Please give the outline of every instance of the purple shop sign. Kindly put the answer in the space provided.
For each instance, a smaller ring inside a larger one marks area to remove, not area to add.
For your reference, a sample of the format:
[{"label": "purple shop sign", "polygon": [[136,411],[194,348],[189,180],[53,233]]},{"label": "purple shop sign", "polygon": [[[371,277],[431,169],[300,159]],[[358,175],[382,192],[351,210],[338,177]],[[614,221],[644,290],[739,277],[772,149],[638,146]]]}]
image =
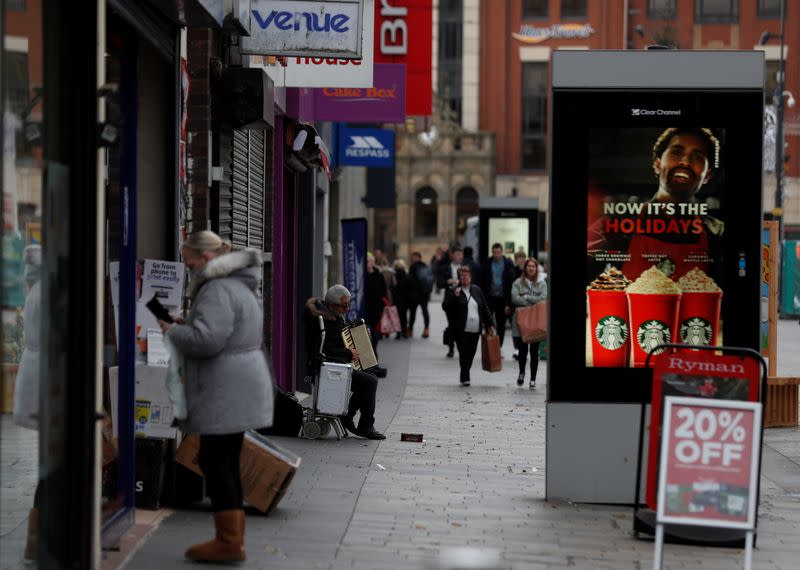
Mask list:
[{"label": "purple shop sign", "polygon": [[345,122],[374,123],[404,123],[406,116],[406,73],[404,64],[374,64],[373,88],[324,88],[308,89],[312,93],[313,109],[304,108],[312,115],[306,120]]}]

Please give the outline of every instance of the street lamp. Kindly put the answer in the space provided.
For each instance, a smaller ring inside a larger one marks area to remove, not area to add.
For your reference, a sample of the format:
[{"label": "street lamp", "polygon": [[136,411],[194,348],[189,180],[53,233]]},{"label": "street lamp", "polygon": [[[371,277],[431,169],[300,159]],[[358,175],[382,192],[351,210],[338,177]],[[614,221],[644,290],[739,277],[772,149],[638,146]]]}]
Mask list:
[{"label": "street lamp", "polygon": [[783,127],[784,113],[784,95],[788,94],[793,104],[792,94],[784,91],[785,78],[784,31],[786,0],[780,0],[780,34],[776,35],[766,30],[760,36],[758,45],[765,45],[772,37],[780,37],[779,67],[777,77],[777,83],[773,98],[773,102],[776,108],[776,137],[775,170],[776,183],[775,196],[775,205],[773,211],[773,217],[779,222],[778,240],[781,245],[783,241],[783,229],[784,229],[782,208],[783,204],[783,197],[784,139]]}]

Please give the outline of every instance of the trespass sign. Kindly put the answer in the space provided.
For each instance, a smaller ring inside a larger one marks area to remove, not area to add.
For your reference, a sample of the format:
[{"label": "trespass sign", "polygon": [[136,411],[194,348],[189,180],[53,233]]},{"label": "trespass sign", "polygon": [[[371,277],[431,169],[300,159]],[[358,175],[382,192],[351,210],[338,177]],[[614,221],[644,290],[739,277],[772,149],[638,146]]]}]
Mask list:
[{"label": "trespass sign", "polygon": [[293,0],[252,0],[251,36],[241,38],[241,50],[242,54],[265,55],[334,57],[344,59],[360,59],[362,55],[362,44],[363,0],[339,0],[317,1]]},{"label": "trespass sign", "polygon": [[754,529],[755,520],[761,416],[761,404],[749,402],[710,400],[694,398],[666,397],[661,447],[661,455],[657,515],[657,522],[746,529]]},{"label": "trespass sign", "polygon": [[349,128],[342,125],[339,129],[337,158],[341,166],[357,166],[390,167],[394,164],[394,131],[381,129],[367,128]]}]

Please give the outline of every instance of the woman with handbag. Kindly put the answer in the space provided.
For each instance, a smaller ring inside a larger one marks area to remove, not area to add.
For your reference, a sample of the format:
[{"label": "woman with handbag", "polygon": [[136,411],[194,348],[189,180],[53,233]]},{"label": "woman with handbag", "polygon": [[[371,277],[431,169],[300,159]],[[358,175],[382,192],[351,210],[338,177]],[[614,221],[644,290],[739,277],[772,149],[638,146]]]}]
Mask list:
[{"label": "woman with handbag", "polygon": [[495,335],[494,322],[483,292],[477,285],[472,284],[471,270],[469,266],[463,265],[458,268],[459,281],[458,285],[447,290],[442,306],[447,315],[458,348],[460,368],[460,383],[464,386],[470,386],[470,371],[476,352],[481,331],[485,329],[490,334]]},{"label": "woman with handbag", "polygon": [[524,264],[522,275],[513,282],[511,293],[512,305],[516,308],[512,320],[512,335],[514,344],[518,351],[519,374],[517,380],[517,386],[523,386],[525,376],[525,366],[530,352],[530,362],[531,376],[529,385],[531,389],[535,388],[539,359],[539,342],[525,343],[518,322],[520,315],[520,309],[532,306],[547,299],[547,283],[539,274],[538,262],[532,258],[528,258]]}]

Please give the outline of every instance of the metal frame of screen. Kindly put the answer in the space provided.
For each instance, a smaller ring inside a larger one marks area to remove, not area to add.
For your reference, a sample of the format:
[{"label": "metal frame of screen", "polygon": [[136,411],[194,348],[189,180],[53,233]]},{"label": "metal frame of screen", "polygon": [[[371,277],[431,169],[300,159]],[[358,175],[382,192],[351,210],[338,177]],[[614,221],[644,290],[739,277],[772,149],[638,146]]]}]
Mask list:
[{"label": "metal frame of screen", "polygon": [[[548,367],[548,401],[553,402],[633,402],[650,401],[650,384],[645,368],[587,368],[584,357],[586,332],[586,273],[589,165],[589,135],[592,128],[651,127],[655,128],[711,126],[725,130],[726,183],[720,209],[726,226],[722,246],[722,278],[725,297],[721,314],[725,345],[757,349],[759,310],[759,250],[762,203],[761,199],[762,91],[757,89],[712,90],[585,89],[555,88],[552,109],[551,223],[550,228],[550,347]],[[681,116],[632,116],[633,108],[662,109],[681,109]],[[739,274],[739,259],[745,262],[745,276]]]}]

